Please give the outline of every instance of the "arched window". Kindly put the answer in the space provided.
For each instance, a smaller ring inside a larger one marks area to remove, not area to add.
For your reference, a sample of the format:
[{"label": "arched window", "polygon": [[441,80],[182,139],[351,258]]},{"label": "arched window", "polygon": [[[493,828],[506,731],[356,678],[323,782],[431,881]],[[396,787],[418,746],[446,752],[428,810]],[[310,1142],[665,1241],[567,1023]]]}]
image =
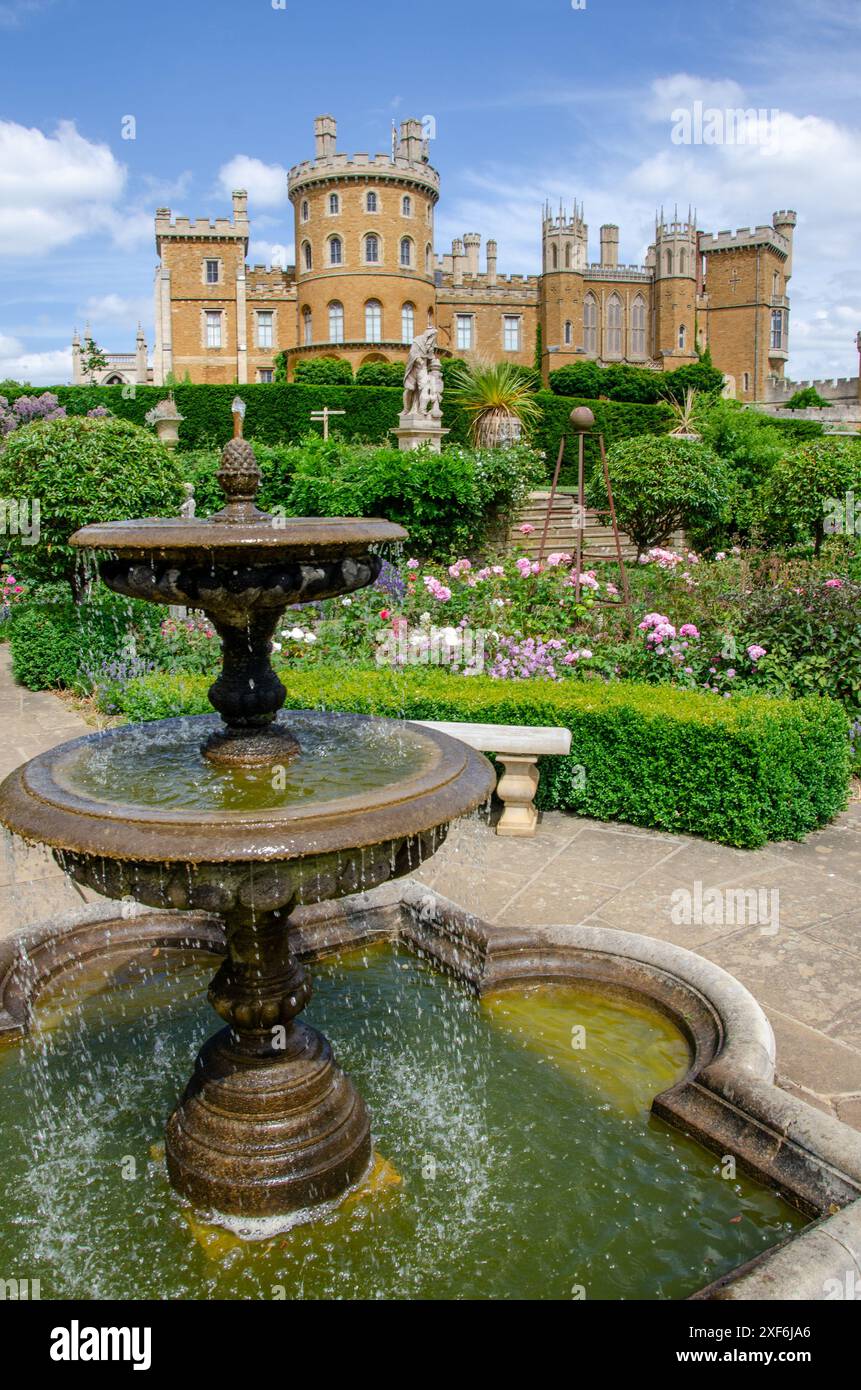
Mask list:
[{"label": "arched window", "polygon": [[380,342],[382,338],[382,306],[379,300],[368,300],[365,305],[365,339],[370,342]]},{"label": "arched window", "polygon": [[645,356],[646,350],[646,308],[644,300],[638,295],[632,304],[631,327],[631,350],[633,356]]},{"label": "arched window", "polygon": [[340,208],[339,197],[337,193],[331,193],[329,196],[329,211],[330,215],[335,215],[339,214]]},{"label": "arched window", "polygon": [[686,346],[686,325],[680,324],[678,331],[678,346],[680,350],[684,350]]},{"label": "arched window", "polygon": [[566,269],[571,269],[571,246],[570,242],[565,244],[565,265]]},{"label": "arched window", "polygon": [[551,265],[553,270],[558,269],[558,250],[557,246],[554,242],[551,247]]},{"label": "arched window", "polygon": [[563,337],[565,346],[570,346],[573,342],[573,325],[570,320],[566,320],[564,326]]},{"label": "arched window", "polygon": [[404,195],[402,199],[402,215],[405,217],[412,217],[412,201],[410,195]]},{"label": "arched window", "polygon": [[301,220],[306,223],[309,219],[309,204],[307,200],[303,200],[301,204]]},{"label": "arched window", "polygon": [[400,239],[399,257],[401,267],[410,267],[412,264],[412,240],[408,237],[404,237]]},{"label": "arched window", "polygon": [[306,306],[302,310],[303,330],[303,342],[305,346],[309,346],[313,343],[312,320],[312,313],[310,307]]},{"label": "arched window", "polygon": [[331,301],[328,306],[329,339],[330,343],[344,343],[344,311],[343,304],[339,301]]},{"label": "arched window", "polygon": [[684,275],[686,274],[687,266],[687,255],[686,250],[683,246],[679,251],[679,274]]},{"label": "arched window", "polygon": [[427,242],[425,250],[425,266],[426,274],[430,275],[432,272],[432,261],[433,253],[431,244]]},{"label": "arched window", "polygon": [[378,201],[376,192],[372,191],[368,191],[366,195],[366,212],[378,212]]},{"label": "arched window", "polygon": [[623,313],[621,300],[618,295],[613,293],[607,302],[606,343],[605,356],[622,356],[622,331]]},{"label": "arched window", "polygon": [[401,333],[402,341],[406,343],[410,343],[415,335],[415,306],[410,302],[403,303],[401,314]]},{"label": "arched window", "polygon": [[750,376],[749,372],[743,372],[743,390],[745,393],[749,392],[750,386]]},{"label": "arched window", "polygon": [[302,250],[303,266],[305,271],[312,271],[312,250],[310,242],[306,241],[302,243]]},{"label": "arched window", "polygon": [[329,239],[329,261],[330,265],[341,265],[343,257],[342,250],[342,242],[340,236],[334,236]]},{"label": "arched window", "polygon": [[775,270],[772,277],[772,295],[776,298],[779,293],[779,273]]},{"label": "arched window", "polygon": [[365,256],[365,263],[379,263],[379,239],[377,235],[372,233],[367,235],[364,240]]},{"label": "arched window", "polygon": [[666,274],[671,275],[673,272],[673,254],[672,249],[667,249],[665,253],[665,268]]},{"label": "arched window", "polygon": [[598,317],[597,302],[591,293],[584,298],[583,314],[584,336],[584,350],[588,355],[597,356],[597,337]]}]

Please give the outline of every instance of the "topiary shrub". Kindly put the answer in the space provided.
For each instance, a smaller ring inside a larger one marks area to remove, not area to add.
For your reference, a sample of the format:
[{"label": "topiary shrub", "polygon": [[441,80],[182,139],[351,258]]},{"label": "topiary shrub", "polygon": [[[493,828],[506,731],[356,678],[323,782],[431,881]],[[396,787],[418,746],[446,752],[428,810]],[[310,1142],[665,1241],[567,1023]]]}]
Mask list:
[{"label": "topiary shrub", "polygon": [[404,380],[405,366],[404,362],[366,362],[359,366],[355,376],[356,385],[373,386],[383,386],[401,388]]},{"label": "topiary shrub", "polygon": [[760,492],[757,507],[759,532],[767,542],[779,544],[813,543],[814,553],[819,554],[824,537],[830,529],[839,529],[848,493],[861,494],[861,451],[853,441],[826,437],[789,449],[774,466]]},{"label": "topiary shrub", "polygon": [[120,419],[72,417],[32,424],[11,434],[0,455],[0,497],[39,504],[38,544],[25,534],[8,534],[6,542],[19,572],[28,578],[46,581],[66,580],[76,600],[82,592],[84,568],[82,555],[67,544],[71,534],[86,524],[146,516],[176,514],[183,497],[179,467],[170,452],[145,430]]},{"label": "topiary shrub", "polygon": [[294,381],[315,384],[338,385],[351,384],[353,380],[352,367],[348,361],[332,356],[321,356],[299,360],[294,369]]},{"label": "topiary shrub", "polygon": [[[676,529],[704,525],[726,518],[732,483],[725,465],[703,442],[679,438],[647,436],[614,444],[608,452],[607,459],[616,513],[620,527],[627,532],[642,553],[651,547],[665,544]],[[595,468],[591,482],[591,496],[605,509],[608,504],[602,469]]]}]

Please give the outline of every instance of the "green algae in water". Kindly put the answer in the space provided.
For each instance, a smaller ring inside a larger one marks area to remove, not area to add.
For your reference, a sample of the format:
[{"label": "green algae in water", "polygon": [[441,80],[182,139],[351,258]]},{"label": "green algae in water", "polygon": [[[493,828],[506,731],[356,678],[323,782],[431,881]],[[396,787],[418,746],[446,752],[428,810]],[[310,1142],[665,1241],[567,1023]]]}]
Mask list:
[{"label": "green algae in water", "polygon": [[[305,1016],[325,1030],[372,1110],[375,1145],[403,1179],[398,1187],[350,1203],[324,1219],[260,1244],[218,1243],[228,1251],[219,1259],[191,1234],[183,1205],[167,1184],[159,1149],[164,1122],[191,1070],[194,1054],[216,1021],[204,998],[212,966],[164,952],[122,964],[102,994],[83,987],[72,1009],[49,1000],[39,1012],[40,1031],[22,1044],[0,1050],[0,1203],[4,1277],[39,1278],[43,1298],[388,1299],[573,1298],[581,1287],[587,1299],[681,1298],[804,1225],[803,1219],[774,1194],[745,1179],[725,1182],[712,1155],[648,1115],[649,1096],[679,1078],[688,1063],[686,1046],[664,1016],[584,986],[508,992],[481,1002],[410,954],[383,947],[321,962],[314,967],[316,994]],[[586,1027],[586,1049],[570,1049],[573,1026]]]},{"label": "green algae in water", "polygon": [[337,799],[383,789],[422,772],[433,752],[433,745],[417,731],[393,721],[361,720],[310,711],[287,711],[279,719],[299,740],[301,755],[286,762],[278,777],[273,777],[273,768],[232,768],[210,762],[201,755],[201,745],[209,734],[223,726],[217,716],[175,720],[168,729],[158,724],[127,727],[73,749],[58,762],[56,778],[71,791],[117,807],[163,808],[188,812],[261,811]]}]

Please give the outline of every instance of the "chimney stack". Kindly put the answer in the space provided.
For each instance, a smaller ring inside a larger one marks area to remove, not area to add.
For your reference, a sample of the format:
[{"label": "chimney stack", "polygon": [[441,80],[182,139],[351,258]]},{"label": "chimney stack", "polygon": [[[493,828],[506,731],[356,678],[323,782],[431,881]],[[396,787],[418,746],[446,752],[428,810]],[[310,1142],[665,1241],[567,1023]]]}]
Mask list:
[{"label": "chimney stack", "polygon": [[466,266],[466,273],[477,277],[479,273],[479,257],[481,241],[481,236],[477,233],[466,233],[463,239],[465,248]]},{"label": "chimney stack", "polygon": [[317,116],[314,123],[315,137],[315,160],[329,159],[335,153],[337,130],[336,120],[330,115]]},{"label": "chimney stack", "polygon": [[611,224],[603,224],[600,229],[600,262],[602,267],[615,268],[618,264],[618,254],[619,232],[618,226]]},{"label": "chimney stack", "polygon": [[497,280],[497,241],[490,239],[486,245],[487,278],[489,285],[495,285]]},{"label": "chimney stack", "polygon": [[463,282],[463,276],[465,255],[464,244],[462,240],[458,239],[454,239],[452,243],[452,284],[459,287]]}]

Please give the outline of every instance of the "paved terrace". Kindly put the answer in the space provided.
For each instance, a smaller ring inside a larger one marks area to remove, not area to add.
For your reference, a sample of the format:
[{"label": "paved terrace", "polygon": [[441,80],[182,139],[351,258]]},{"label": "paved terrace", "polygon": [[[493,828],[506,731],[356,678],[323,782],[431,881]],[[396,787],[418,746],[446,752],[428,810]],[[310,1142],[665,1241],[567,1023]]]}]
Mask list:
[{"label": "paved terrace", "polygon": [[[449,898],[492,923],[527,926],[585,922],[642,933],[692,949],[728,970],[750,989],[766,1011],[776,1034],[779,1084],[861,1130],[861,803],[856,802],[832,825],[802,842],[773,844],[758,852],[736,850],[698,839],[596,822],[555,812],[545,815],[533,840],[502,839],[473,819],[455,826],[441,852],[420,871],[419,877]],[[70,706],[51,694],[22,691],[10,678],[8,649],[0,647],[0,715],[4,735],[0,749],[0,777],[31,756],[92,729]],[[17,848],[0,858],[0,936],[93,899],[66,881],[45,851]],[[671,894],[679,887],[693,893],[696,881],[707,888],[779,890],[779,927],[773,934],[759,926],[676,925],[671,918]]]}]

